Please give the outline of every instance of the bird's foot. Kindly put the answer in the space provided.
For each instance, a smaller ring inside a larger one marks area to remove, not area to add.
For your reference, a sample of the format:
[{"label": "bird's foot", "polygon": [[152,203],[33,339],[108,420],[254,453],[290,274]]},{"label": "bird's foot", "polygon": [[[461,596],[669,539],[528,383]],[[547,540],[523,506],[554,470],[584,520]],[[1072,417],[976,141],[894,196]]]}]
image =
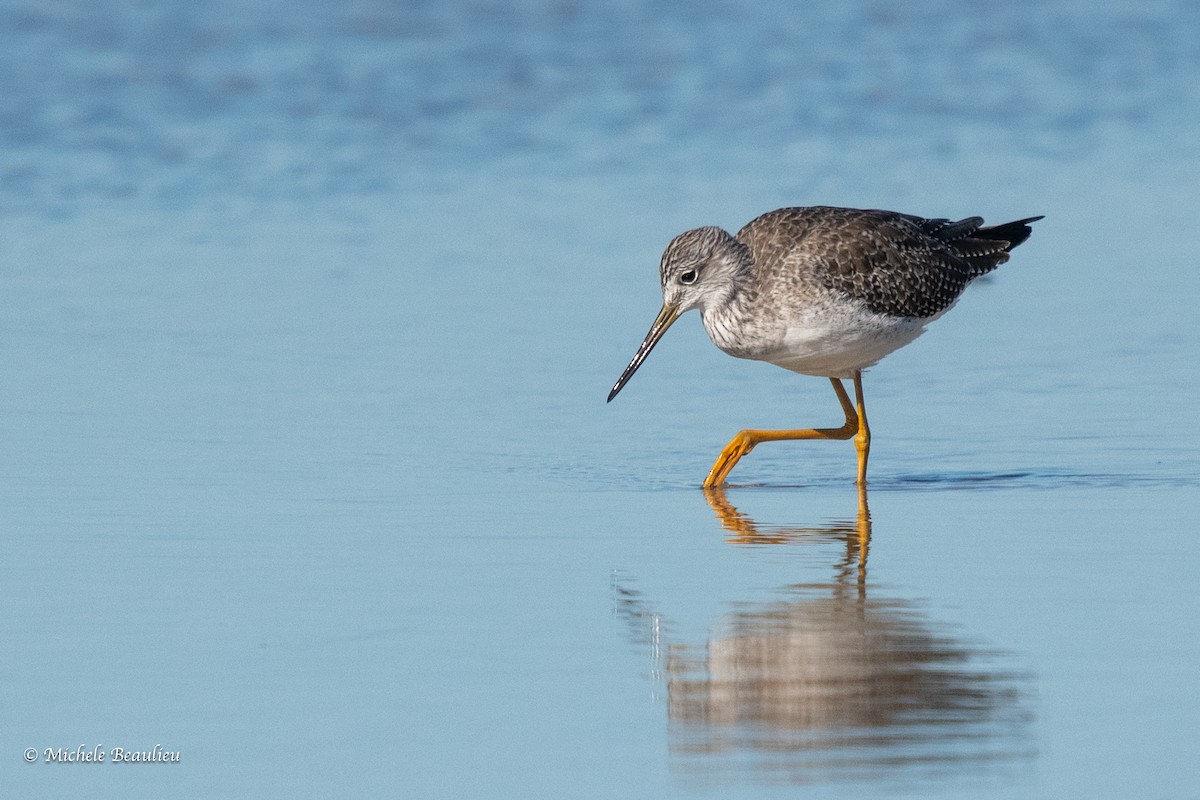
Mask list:
[{"label": "bird's foot", "polygon": [[726,478],[740,459],[751,451],[758,442],[748,431],[743,430],[733,437],[718,456],[703,484],[704,488],[711,488],[724,484]]}]

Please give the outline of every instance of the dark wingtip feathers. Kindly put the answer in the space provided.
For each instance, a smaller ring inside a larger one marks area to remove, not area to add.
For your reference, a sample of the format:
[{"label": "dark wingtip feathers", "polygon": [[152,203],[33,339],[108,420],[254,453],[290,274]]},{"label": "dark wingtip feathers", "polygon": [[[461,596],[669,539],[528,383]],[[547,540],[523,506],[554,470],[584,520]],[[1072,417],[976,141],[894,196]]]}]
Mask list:
[{"label": "dark wingtip feathers", "polygon": [[1040,215],[995,226],[980,228],[970,235],[971,239],[1003,242],[1007,244],[1005,251],[1011,250],[1028,239],[1032,232],[1031,223],[1041,220],[1045,217]]},{"label": "dark wingtip feathers", "polygon": [[1043,218],[1043,216],[1036,216],[989,227],[976,227],[961,238],[947,243],[958,256],[970,265],[973,275],[977,276],[987,273],[1009,260],[1009,251],[1026,241],[1032,233],[1030,224]]}]

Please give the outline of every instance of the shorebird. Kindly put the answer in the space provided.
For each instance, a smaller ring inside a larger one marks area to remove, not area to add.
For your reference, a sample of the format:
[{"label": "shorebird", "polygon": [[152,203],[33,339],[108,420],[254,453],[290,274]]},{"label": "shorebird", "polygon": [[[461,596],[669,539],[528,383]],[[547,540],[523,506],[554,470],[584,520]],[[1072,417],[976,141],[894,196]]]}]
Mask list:
[{"label": "shorebird", "polygon": [[[1010,251],[1028,238],[1037,216],[989,227],[977,216],[959,220],[931,219],[889,211],[818,206],[772,210],[750,222],[734,236],[719,227],[698,227],[673,238],[659,264],[663,306],[640,346],[608,395],[609,402],[619,393],[669,327],[685,312],[699,308],[706,331],[716,346],[731,356],[765,361],[801,374],[828,377],[846,418],[842,427],[783,430],[741,430],[723,449],[703,483],[706,488],[722,485],[737,462],[761,442],[800,439],[853,439],[857,450],[857,484],[865,487],[871,436],[863,400],[862,371],[917,338],[928,324],[951,308],[971,281],[1008,261]],[[853,380],[853,403],[841,380]]]}]

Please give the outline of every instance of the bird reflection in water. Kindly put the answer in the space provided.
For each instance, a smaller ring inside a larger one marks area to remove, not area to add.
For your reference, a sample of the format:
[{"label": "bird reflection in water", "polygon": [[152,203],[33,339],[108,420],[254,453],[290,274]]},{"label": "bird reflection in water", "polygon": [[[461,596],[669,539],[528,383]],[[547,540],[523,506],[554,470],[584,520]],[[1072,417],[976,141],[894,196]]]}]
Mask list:
[{"label": "bird reflection in water", "polygon": [[872,525],[864,488],[855,520],[815,527],[762,526],[733,506],[720,488],[705,493],[732,543],[762,545],[842,542],[832,581],[787,585],[776,602],[738,604],[714,625],[707,643],[670,642],[670,625],[627,580],[615,582],[617,611],[629,624],[633,640],[650,647],[656,683],[664,690],[670,725],[670,750],[678,766],[702,775],[749,771],[757,778],[789,782],[894,778],[906,772],[943,772],[1017,763],[1031,756],[1031,715],[1024,706],[1029,676],[1002,667],[1004,657],[943,632],[911,602],[891,597],[873,597],[865,575]]}]

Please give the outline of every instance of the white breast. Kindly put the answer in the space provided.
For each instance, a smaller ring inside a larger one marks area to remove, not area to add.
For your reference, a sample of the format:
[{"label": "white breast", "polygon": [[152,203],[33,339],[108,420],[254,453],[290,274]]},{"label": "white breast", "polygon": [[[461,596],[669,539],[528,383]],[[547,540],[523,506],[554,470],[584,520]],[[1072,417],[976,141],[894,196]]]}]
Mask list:
[{"label": "white breast", "polygon": [[841,305],[836,307],[811,308],[795,315],[779,328],[771,341],[750,356],[802,374],[829,377],[851,377],[854,371],[871,366],[885,356],[919,337],[930,320],[892,317],[875,313],[866,309]]}]

